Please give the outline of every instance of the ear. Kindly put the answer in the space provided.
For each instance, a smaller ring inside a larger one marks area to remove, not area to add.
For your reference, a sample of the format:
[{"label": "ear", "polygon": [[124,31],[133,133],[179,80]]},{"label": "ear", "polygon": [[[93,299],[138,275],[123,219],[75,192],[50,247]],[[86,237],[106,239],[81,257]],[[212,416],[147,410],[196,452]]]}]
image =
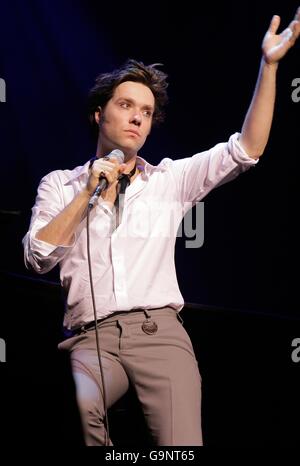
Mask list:
[{"label": "ear", "polygon": [[94,116],[95,122],[96,122],[98,126],[100,122],[102,117],[102,108],[99,106],[98,105],[96,112],[95,110]]}]

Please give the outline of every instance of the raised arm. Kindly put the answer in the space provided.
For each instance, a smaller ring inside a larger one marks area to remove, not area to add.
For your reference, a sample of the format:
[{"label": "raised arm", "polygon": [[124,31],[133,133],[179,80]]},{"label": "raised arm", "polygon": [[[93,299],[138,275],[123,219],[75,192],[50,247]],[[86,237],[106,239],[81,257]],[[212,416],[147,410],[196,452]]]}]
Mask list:
[{"label": "raised arm", "polygon": [[286,29],[279,34],[276,33],[280,23],[280,17],[276,15],[272,18],[269,29],[266,33],[262,43],[262,58],[257,82],[252,100],[244,121],[240,138],[240,143],[249,156],[256,159],[262,155],[268,140],[273,117],[276,89],[276,73],[279,61],[295,43],[300,33],[300,7],[299,7],[293,20]]}]

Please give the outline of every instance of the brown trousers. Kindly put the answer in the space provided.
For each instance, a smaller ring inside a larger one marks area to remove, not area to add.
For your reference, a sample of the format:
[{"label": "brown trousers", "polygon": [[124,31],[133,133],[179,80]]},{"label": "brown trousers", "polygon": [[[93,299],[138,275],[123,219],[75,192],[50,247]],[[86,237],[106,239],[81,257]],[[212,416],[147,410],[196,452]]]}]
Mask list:
[{"label": "brown trousers", "polygon": [[[110,316],[97,325],[108,408],[112,406],[127,390],[131,382],[141,404],[148,427],[156,445],[181,446],[202,445],[201,418],[201,378],[191,341],[186,331],[178,319],[176,312],[171,307],[141,311],[132,311]],[[59,349],[70,350],[72,370],[76,388],[77,400],[82,422],[86,446],[105,445],[105,437],[103,393],[99,366],[96,349],[95,329],[90,329],[80,335],[74,336],[59,344]],[[141,327],[147,316],[157,323],[158,329],[154,334],[146,334]],[[112,445],[110,438],[108,443]]]}]

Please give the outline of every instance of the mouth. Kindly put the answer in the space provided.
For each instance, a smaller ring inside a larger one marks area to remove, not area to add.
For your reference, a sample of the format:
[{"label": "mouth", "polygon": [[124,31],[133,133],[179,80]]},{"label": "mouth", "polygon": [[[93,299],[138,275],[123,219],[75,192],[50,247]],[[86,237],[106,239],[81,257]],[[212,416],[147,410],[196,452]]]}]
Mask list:
[{"label": "mouth", "polygon": [[140,137],[140,133],[137,131],[133,130],[129,129],[131,130],[125,130],[125,132],[135,135],[135,136]]}]

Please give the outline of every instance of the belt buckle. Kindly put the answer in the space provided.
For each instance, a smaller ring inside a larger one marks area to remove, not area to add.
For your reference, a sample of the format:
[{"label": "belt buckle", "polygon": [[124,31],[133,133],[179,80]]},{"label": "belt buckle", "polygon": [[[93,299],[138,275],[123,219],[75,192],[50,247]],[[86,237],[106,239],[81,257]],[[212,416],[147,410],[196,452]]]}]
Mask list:
[{"label": "belt buckle", "polygon": [[158,326],[156,322],[150,318],[148,318],[143,322],[141,327],[144,332],[145,333],[151,335],[156,333],[158,329]]}]

